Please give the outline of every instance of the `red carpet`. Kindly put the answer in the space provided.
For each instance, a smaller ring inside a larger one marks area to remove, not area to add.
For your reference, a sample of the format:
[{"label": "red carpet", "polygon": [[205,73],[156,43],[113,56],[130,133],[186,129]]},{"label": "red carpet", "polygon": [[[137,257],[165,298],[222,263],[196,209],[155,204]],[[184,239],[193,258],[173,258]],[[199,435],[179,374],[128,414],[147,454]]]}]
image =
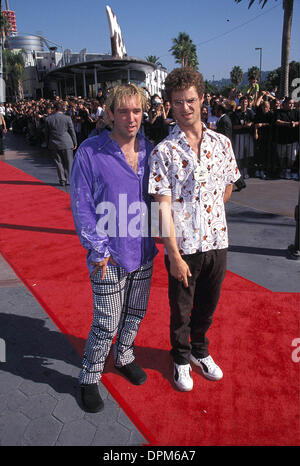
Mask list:
[{"label": "red carpet", "polygon": [[[172,365],[169,353],[169,310],[167,294],[167,278],[161,252],[156,260],[148,312],[136,341],[136,358],[148,373],[148,382],[140,387],[131,386],[114,369],[110,355],[102,381],[151,444],[184,446],[211,445],[300,445],[299,392],[299,363],[292,361],[292,341],[299,336],[299,293],[274,293],[228,271],[224,283],[221,299],[209,335],[211,353],[223,369],[224,377],[220,382],[208,382],[194,369],[194,391],[187,393],[175,391],[172,380]],[[89,280],[85,262],[85,252],[75,234],[68,194],[47,185],[4,162],[0,162],[1,205],[0,246],[2,254],[59,328],[81,354],[90,327],[92,304]]]}]

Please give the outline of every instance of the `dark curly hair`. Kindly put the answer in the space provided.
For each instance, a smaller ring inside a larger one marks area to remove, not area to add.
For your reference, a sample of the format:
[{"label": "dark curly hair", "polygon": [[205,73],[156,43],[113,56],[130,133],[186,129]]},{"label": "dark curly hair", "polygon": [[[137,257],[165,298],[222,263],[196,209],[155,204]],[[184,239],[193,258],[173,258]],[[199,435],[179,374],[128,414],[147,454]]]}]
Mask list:
[{"label": "dark curly hair", "polygon": [[185,67],[183,68],[177,68],[172,71],[167,77],[165,81],[165,92],[167,99],[171,101],[173,91],[182,90],[188,89],[193,86],[196,88],[198,95],[201,98],[204,92],[205,87],[202,74],[191,68]]}]

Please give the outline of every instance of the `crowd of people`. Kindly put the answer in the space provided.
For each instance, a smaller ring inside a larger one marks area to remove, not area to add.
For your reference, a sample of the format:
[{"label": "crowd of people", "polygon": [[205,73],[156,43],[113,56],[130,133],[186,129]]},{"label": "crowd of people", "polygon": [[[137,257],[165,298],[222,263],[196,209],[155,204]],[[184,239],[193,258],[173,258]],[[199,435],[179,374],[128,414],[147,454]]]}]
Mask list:
[{"label": "crowd of people", "polygon": [[[229,88],[225,95],[205,92],[201,118],[208,128],[226,135],[231,140],[239,169],[243,179],[254,177],[265,179],[281,178],[299,180],[299,102],[295,104],[294,100],[288,97],[282,100],[277,97],[276,92],[259,91],[258,84],[254,81],[245,94],[234,88]],[[56,97],[54,101],[49,99],[30,100],[19,102],[15,104],[8,103],[4,106],[0,106],[0,113],[4,117],[7,129],[11,129],[14,134],[23,134],[30,144],[46,147],[45,132],[45,120],[54,110],[54,103],[58,101],[63,105],[63,113],[71,117],[77,138],[78,147],[85,139],[100,133],[106,126],[105,115],[105,101],[107,97],[100,89],[96,97],[92,99],[71,96],[67,96],[63,99]],[[167,99],[156,94],[152,95],[144,88],[148,101],[140,131],[156,145],[169,134],[170,130],[175,124],[170,103]]]}]

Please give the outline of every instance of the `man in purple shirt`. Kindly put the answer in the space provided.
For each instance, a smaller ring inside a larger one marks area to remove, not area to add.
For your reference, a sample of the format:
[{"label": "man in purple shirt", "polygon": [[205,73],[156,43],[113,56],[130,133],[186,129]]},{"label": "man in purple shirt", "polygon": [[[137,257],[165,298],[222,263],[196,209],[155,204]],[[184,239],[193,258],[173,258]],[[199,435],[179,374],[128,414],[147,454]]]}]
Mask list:
[{"label": "man in purple shirt", "polygon": [[136,85],[129,84],[115,87],[110,94],[106,103],[106,121],[112,128],[111,132],[105,130],[99,135],[83,142],[76,153],[71,174],[71,202],[74,221],[77,233],[84,248],[88,249],[87,260],[93,292],[93,322],[86,344],[79,380],[83,407],[87,412],[98,412],[104,407],[99,392],[98,385],[114,336],[118,334],[114,346],[114,366],[135,385],[143,384],[148,376],[136,363],[133,351],[135,338],[147,308],[152,274],[153,260],[157,251],[150,229],[150,197],[148,193],[148,182],[149,176],[148,157],[153,147],[151,143],[138,133],[146,104],[146,96]]}]

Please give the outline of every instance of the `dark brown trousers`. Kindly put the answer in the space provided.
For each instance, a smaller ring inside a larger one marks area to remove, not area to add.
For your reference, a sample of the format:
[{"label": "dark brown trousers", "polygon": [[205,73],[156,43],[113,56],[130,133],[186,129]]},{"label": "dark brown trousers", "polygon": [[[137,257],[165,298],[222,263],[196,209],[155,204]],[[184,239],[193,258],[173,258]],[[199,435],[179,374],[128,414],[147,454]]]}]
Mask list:
[{"label": "dark brown trousers", "polygon": [[176,364],[187,364],[191,353],[198,358],[203,358],[209,355],[208,346],[209,342],[206,333],[212,322],[213,314],[217,306],[221,291],[222,283],[225,277],[227,260],[227,249],[214,250],[187,255],[182,256],[188,265],[192,275],[189,279],[189,285],[186,289],[182,283],[170,275],[170,264],[167,254],[165,257],[165,262],[169,278],[169,300],[171,312],[170,327],[171,353]]}]

